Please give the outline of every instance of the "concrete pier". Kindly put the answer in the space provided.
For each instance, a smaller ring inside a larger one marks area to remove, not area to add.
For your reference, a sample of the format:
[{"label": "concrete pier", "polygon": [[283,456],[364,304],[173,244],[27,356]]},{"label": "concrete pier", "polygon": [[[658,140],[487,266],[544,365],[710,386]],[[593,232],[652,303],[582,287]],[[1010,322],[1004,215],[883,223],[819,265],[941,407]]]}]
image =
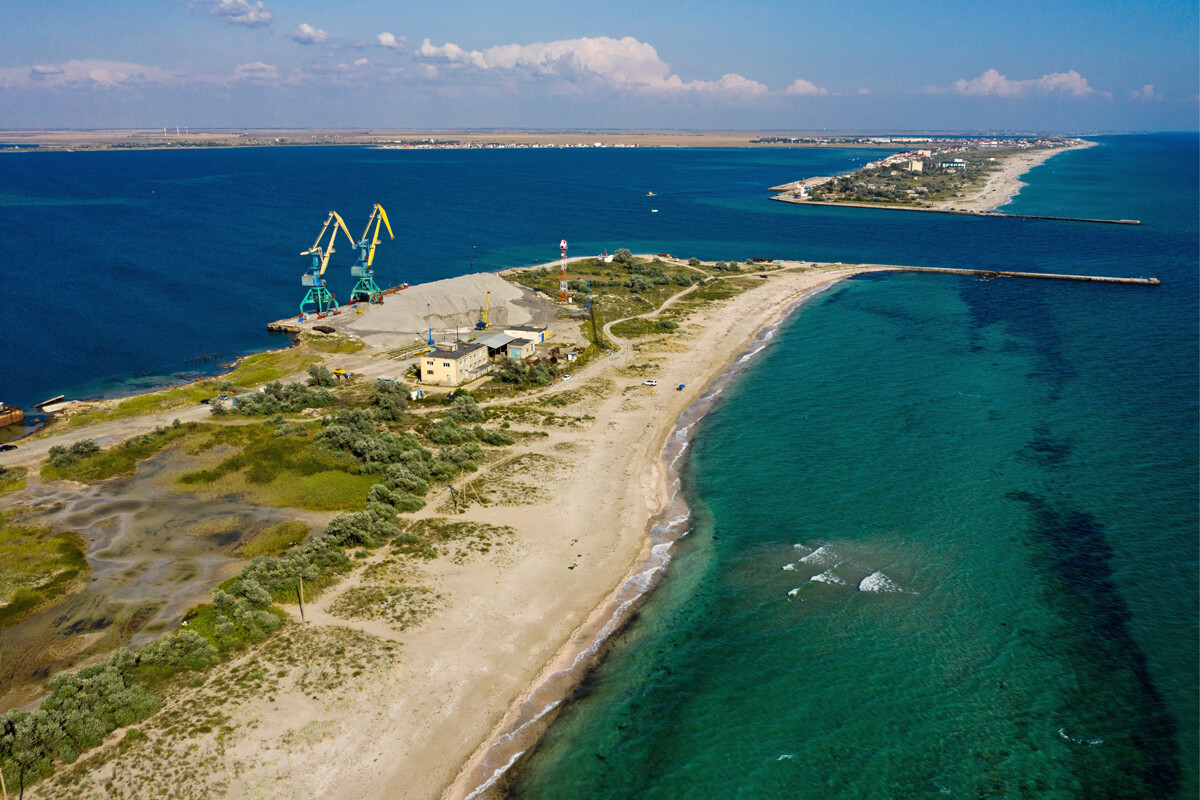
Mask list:
[{"label": "concrete pier", "polygon": [[988,279],[1002,277],[1056,280],[1145,285],[1160,285],[1158,278],[1131,278],[1027,272],[925,267],[890,265],[868,265],[878,267],[882,270],[952,274],[974,276]]}]

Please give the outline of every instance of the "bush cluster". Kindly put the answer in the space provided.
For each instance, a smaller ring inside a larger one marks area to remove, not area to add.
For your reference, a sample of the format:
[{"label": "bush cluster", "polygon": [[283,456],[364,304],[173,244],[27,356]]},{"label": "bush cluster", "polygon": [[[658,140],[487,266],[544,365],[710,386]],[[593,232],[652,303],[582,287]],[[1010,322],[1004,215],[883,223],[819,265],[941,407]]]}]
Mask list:
[{"label": "bush cluster", "polygon": [[521,360],[506,358],[498,363],[492,379],[499,383],[511,384],[523,388],[549,386],[553,377],[549,366],[545,363],[529,364]]},{"label": "bush cluster", "polygon": [[336,385],[337,380],[330,370],[323,365],[319,364],[312,364],[307,369],[309,376],[308,383],[310,386],[323,387],[331,387]]},{"label": "bush cluster", "polygon": [[161,678],[180,671],[202,669],[216,662],[218,656],[215,648],[193,631],[180,631],[174,635],[134,650],[118,649],[103,663],[55,675],[49,681],[50,693],[35,711],[27,713],[13,708],[0,718],[0,765],[8,785],[22,793],[26,785],[49,773],[55,761],[74,762],[81,753],[99,744],[109,732],[147,718],[161,708],[162,700],[147,689],[146,684],[151,677]]},{"label": "bush cluster", "polygon": [[280,626],[280,619],[269,611],[273,597],[256,579],[246,577],[242,576],[229,583],[228,592],[217,587],[212,593],[214,616],[213,633],[218,645],[225,647],[235,646],[243,641],[261,641]]},{"label": "bush cluster", "polygon": [[237,404],[231,409],[242,415],[267,415],[285,413],[298,413],[307,409],[328,406],[336,401],[335,395],[324,389],[315,389],[307,385],[297,382],[286,384],[275,381],[266,385],[261,393],[254,393],[238,398]]},{"label": "bush cluster", "polygon": [[377,380],[371,402],[373,406],[376,419],[383,421],[400,421],[403,417],[408,404],[408,395],[407,388],[402,384]]},{"label": "bush cluster", "polygon": [[395,434],[377,431],[372,413],[361,409],[343,409],[323,419],[323,430],[314,439],[314,443],[326,449],[351,454],[361,462],[360,471],[365,473],[382,472],[389,465],[404,461],[406,453],[423,450],[416,436],[412,434]]},{"label": "bush cluster", "polygon": [[322,538],[304,545],[295,547],[276,557],[258,556],[251,560],[243,569],[241,575],[242,582],[252,581],[267,592],[275,600],[292,600],[296,595],[300,577],[314,587],[328,583],[333,576],[350,570],[351,562],[342,549]]},{"label": "bush cluster", "polygon": [[69,466],[77,462],[81,459],[95,455],[100,452],[100,448],[93,439],[83,439],[72,444],[68,447],[52,446],[48,453],[51,464],[56,467],[61,468]]}]

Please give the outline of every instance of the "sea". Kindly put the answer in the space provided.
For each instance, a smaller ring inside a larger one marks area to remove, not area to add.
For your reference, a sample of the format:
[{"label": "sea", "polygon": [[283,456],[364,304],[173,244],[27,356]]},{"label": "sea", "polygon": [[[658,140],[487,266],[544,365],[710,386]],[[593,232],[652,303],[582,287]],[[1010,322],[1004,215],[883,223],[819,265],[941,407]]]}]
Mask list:
[{"label": "sea", "polygon": [[[1095,137],[1097,146],[1056,156],[1024,176],[1028,184],[1005,209],[1017,213],[1142,220],[1135,226],[792,206],[768,201],[767,187],[806,176],[849,170],[879,155],[863,149],[378,150],[352,147],[11,154],[0,156],[0,233],[10,246],[5,279],[14,308],[0,351],[0,401],[28,404],[62,392],[73,398],[117,395],[217,369],[195,355],[232,356],[285,345],[264,326],[297,310],[307,249],[331,208],[358,234],[374,202],[385,205],[397,234],[376,259],[382,286],[555,259],[560,238],[575,256],[622,248],[706,259],[790,258],[1160,278],[1157,287],[876,273],[845,281],[801,304],[719,396],[697,426],[679,467],[691,517],[664,578],[534,748],[506,775],[511,798],[1196,798],[1198,777],[1198,565],[1199,139],[1195,133]],[[330,288],[349,296],[349,247],[335,253]]]}]

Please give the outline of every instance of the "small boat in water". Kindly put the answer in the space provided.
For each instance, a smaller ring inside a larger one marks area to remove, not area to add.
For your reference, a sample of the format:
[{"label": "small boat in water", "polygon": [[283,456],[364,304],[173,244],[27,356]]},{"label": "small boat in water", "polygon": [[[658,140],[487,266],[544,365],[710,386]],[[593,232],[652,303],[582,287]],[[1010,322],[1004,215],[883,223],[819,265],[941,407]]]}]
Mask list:
[{"label": "small boat in water", "polygon": [[648,191],[647,195],[648,197],[652,197],[655,196],[655,193],[651,191]]},{"label": "small boat in water", "polygon": [[18,407],[0,403],[0,427],[5,427],[24,423],[25,417],[23,410]]}]

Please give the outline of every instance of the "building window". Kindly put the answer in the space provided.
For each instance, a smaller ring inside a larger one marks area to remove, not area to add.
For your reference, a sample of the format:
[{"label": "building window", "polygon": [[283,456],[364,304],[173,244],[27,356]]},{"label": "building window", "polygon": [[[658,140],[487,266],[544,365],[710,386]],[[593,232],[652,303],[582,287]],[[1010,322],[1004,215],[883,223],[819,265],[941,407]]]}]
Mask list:
[{"label": "building window", "polygon": [[450,366],[449,362],[443,362],[442,366],[444,367],[448,367]]},{"label": "building window", "polygon": [[434,370],[426,370],[426,375],[432,375],[434,374]]},{"label": "building window", "polygon": [[433,366],[434,362],[432,361],[428,361],[425,363],[429,366]]}]

